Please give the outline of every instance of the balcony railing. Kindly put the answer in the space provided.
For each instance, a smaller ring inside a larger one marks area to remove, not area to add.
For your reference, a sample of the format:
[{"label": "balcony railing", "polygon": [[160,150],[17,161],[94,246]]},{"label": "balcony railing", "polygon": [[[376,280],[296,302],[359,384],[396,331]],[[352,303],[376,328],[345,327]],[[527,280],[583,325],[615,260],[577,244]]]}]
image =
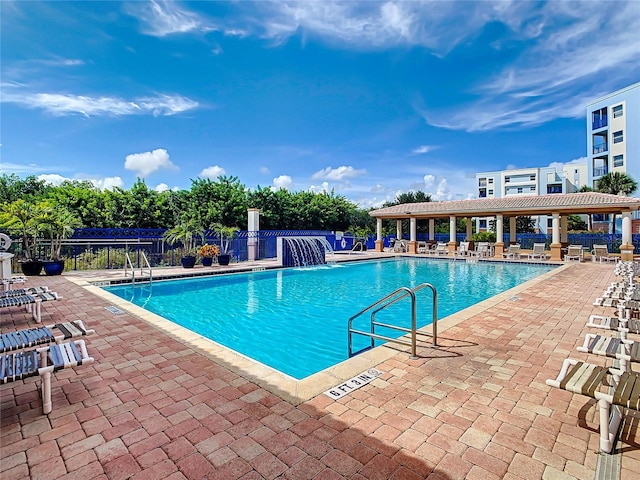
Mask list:
[{"label": "balcony railing", "polygon": [[607,143],[603,143],[603,144],[593,146],[593,153],[595,154],[604,152],[608,151],[608,145]]},{"label": "balcony railing", "polygon": [[600,177],[605,175],[609,172],[608,171],[607,167],[598,167],[593,169],[593,176],[596,177]]},{"label": "balcony railing", "polygon": [[608,119],[605,115],[605,117],[602,117],[594,118],[592,122],[592,130],[593,130],[605,127],[608,125]]}]

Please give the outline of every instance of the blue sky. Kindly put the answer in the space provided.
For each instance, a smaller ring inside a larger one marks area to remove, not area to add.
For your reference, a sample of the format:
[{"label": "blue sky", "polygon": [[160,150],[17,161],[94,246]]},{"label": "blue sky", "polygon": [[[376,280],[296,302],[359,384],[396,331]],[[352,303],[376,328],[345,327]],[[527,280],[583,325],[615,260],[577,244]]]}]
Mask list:
[{"label": "blue sky", "polygon": [[17,2],[1,1],[1,122],[0,173],[40,176],[56,184],[64,179],[89,179],[102,188],[131,187],[138,176],[157,189],[189,188],[194,177],[237,176],[248,188],[267,187],[318,191],[333,190],[364,207],[377,206],[404,191],[423,190],[438,200],[472,198],[476,193],[475,172],[539,166],[583,160],[586,152],[585,103],[640,80],[640,1],[566,2],[486,1],[336,2],[248,2]]}]

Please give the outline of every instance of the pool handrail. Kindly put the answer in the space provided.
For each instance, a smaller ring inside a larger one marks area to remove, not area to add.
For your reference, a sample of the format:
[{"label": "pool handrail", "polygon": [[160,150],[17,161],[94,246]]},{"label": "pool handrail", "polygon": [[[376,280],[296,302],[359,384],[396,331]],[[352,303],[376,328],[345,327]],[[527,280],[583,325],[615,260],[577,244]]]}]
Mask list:
[{"label": "pool handrail", "polygon": [[[348,322],[348,354],[350,358],[354,355],[352,341],[352,334],[357,334],[367,336],[371,338],[371,346],[355,353],[359,353],[374,347],[374,340],[379,339],[399,344],[411,346],[411,358],[417,358],[416,347],[416,338],[417,334],[416,323],[416,298],[415,293],[423,288],[428,287],[432,290],[433,296],[433,321],[432,325],[433,337],[433,346],[437,348],[437,291],[434,286],[428,283],[424,283],[412,289],[408,287],[401,287],[365,308],[351,317]],[[411,329],[383,323],[375,321],[375,314],[381,310],[407,297],[411,295]],[[411,343],[404,341],[399,338],[386,337],[375,333],[375,325],[406,332],[411,334]],[[360,316],[375,308],[371,314],[371,331],[367,332],[353,329],[353,321]]]}]

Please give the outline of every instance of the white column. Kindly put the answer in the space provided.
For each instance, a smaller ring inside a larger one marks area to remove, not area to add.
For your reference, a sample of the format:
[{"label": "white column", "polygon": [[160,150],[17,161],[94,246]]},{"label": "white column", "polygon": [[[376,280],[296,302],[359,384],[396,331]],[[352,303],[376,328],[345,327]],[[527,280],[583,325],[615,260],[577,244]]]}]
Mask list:
[{"label": "white column", "polygon": [[455,243],[456,241],[456,217],[454,216],[450,216],[450,244],[451,242]]},{"label": "white column", "polygon": [[509,238],[510,242],[515,242],[516,240],[516,218],[515,216],[511,216],[510,218],[509,216],[509,223],[510,229]]},{"label": "white column", "polygon": [[568,242],[568,215],[564,215],[560,217],[560,221],[561,227],[560,236],[561,242]]},{"label": "white column", "polygon": [[622,244],[632,244],[632,219],[630,211],[623,211],[622,214]]},{"label": "white column", "polygon": [[560,244],[561,242],[560,231],[560,217],[558,213],[552,213],[552,243],[555,244]]},{"label": "white column", "polygon": [[382,233],[383,227],[382,220],[381,218],[377,218],[376,221],[376,240],[378,241],[382,241]]},{"label": "white column", "polygon": [[417,221],[415,217],[411,217],[410,220],[410,241],[414,243],[417,239]]},{"label": "white column", "polygon": [[397,238],[398,240],[402,239],[402,220],[397,220],[397,226],[396,224],[397,234]]},{"label": "white column", "polygon": [[499,214],[497,215],[496,216],[496,242],[504,243],[503,242],[503,215]]},{"label": "white column", "polygon": [[258,250],[259,214],[259,209],[249,208],[248,211],[248,230],[247,247],[248,261],[253,261],[257,259],[259,255]]},{"label": "white column", "polygon": [[472,236],[473,236],[472,223],[472,217],[467,217],[466,220],[466,236],[465,240],[471,240]]},{"label": "white column", "polygon": [[433,241],[435,238],[435,219],[431,218],[430,218],[428,222],[429,222],[429,240]]}]

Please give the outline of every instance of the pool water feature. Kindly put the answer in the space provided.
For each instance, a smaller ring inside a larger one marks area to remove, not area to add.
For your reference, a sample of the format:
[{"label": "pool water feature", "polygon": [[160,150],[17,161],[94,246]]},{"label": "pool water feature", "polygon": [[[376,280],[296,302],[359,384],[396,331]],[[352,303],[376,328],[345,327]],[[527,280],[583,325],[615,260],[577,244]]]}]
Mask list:
[{"label": "pool water feature", "polygon": [[[402,286],[413,288],[425,282],[433,284],[438,291],[438,317],[443,318],[553,269],[552,265],[494,262],[468,263],[431,259],[403,258],[344,263],[316,267],[272,270],[241,274],[218,275],[204,278],[156,282],[151,285],[124,285],[105,287],[107,291],[296,379],[302,379],[348,358],[347,325],[349,317]],[[410,328],[410,301],[390,306],[375,317],[380,321]],[[417,293],[417,323],[420,328],[431,323],[432,299],[428,288]],[[354,351],[368,345],[369,338],[355,336]],[[363,316],[353,328],[368,330],[368,316]],[[397,332],[387,331],[384,335],[397,336]]]}]

